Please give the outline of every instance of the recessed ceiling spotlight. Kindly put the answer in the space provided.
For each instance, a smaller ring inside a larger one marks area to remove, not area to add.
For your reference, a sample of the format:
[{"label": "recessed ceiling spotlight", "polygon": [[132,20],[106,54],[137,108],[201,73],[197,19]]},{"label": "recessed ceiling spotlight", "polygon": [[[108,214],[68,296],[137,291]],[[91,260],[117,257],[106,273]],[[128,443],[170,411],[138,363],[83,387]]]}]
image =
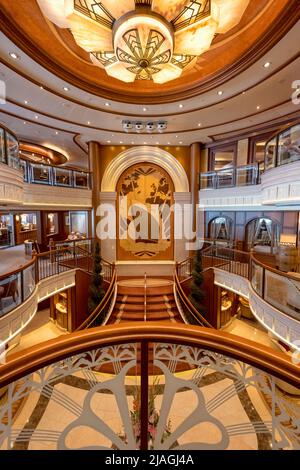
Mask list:
[{"label": "recessed ceiling spotlight", "polygon": [[184,142],[180,141],[179,144],[182,144]]},{"label": "recessed ceiling spotlight", "polygon": [[108,139],[107,143],[111,143],[110,139],[109,141]]},{"label": "recessed ceiling spotlight", "polygon": [[178,138],[178,135],[174,136],[177,138]]},{"label": "recessed ceiling spotlight", "polygon": [[131,144],[134,145],[134,141],[132,141]]},{"label": "recessed ceiling spotlight", "polygon": [[223,91],[221,90],[219,90],[218,93],[219,96],[223,95]]},{"label": "recessed ceiling spotlight", "polygon": [[198,127],[201,127],[202,125],[202,123],[198,123]]},{"label": "recessed ceiling spotlight", "polygon": [[269,68],[271,66],[271,62],[267,62],[264,64],[264,68]]},{"label": "recessed ceiling spotlight", "polygon": [[92,123],[89,121],[86,123],[89,125]]},{"label": "recessed ceiling spotlight", "polygon": [[38,118],[38,115],[35,115],[35,119],[38,120],[39,116]]},{"label": "recessed ceiling spotlight", "polygon": [[42,86],[40,86],[40,89],[43,90],[45,88]]},{"label": "recessed ceiling spotlight", "polygon": [[55,133],[57,136],[59,134],[57,130]]},{"label": "recessed ceiling spotlight", "polygon": [[255,108],[258,110],[260,110],[261,106],[259,105]]},{"label": "recessed ceiling spotlight", "polygon": [[26,99],[24,102],[27,106],[28,102]]},{"label": "recessed ceiling spotlight", "polygon": [[106,102],[105,105],[106,107],[110,107],[110,103],[108,102]]},{"label": "recessed ceiling spotlight", "polygon": [[25,120],[23,123],[25,126],[27,124]]},{"label": "recessed ceiling spotlight", "polygon": [[148,109],[149,108],[143,107],[143,111],[146,112]]},{"label": "recessed ceiling spotlight", "polygon": [[71,90],[66,86],[65,87],[64,85],[63,90],[67,92]]},{"label": "recessed ceiling spotlight", "polygon": [[156,145],[159,145],[159,142],[156,142]]},{"label": "recessed ceiling spotlight", "polygon": [[147,145],[147,142],[143,142],[144,145]]},{"label": "recessed ceiling spotlight", "polygon": [[179,104],[179,108],[183,108],[183,104]]},{"label": "recessed ceiling spotlight", "polygon": [[169,141],[167,144],[167,145],[171,145]]},{"label": "recessed ceiling spotlight", "polygon": [[123,144],[123,141],[120,141],[120,144]]},{"label": "recessed ceiling spotlight", "polygon": [[18,54],[14,52],[10,52],[9,54],[11,58],[15,60],[20,59],[19,55]]},{"label": "recessed ceiling spotlight", "polygon": [[245,95],[247,93],[244,91],[243,90],[242,95]]}]

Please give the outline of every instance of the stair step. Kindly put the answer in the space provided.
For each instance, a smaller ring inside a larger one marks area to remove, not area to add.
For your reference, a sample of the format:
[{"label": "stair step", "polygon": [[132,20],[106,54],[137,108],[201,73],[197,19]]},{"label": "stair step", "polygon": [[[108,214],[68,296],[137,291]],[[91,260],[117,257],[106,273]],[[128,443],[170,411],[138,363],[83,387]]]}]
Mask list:
[{"label": "stair step", "polygon": [[[146,321],[157,321],[166,320],[170,321],[171,317],[170,316],[167,312],[152,312],[146,314]],[[124,312],[122,315],[121,320],[124,321],[144,321],[144,314],[139,313],[135,312]],[[175,313],[174,316],[175,318]]]},{"label": "stair step", "polygon": [[[147,295],[147,304],[165,303],[165,297],[164,295],[160,295],[150,296]],[[128,295],[126,301],[126,303],[131,304],[139,304],[144,303],[144,299],[145,299],[144,295],[138,296],[134,296]],[[125,295],[117,295],[117,301],[118,303],[122,303],[124,296]],[[173,295],[167,295],[168,299],[170,299],[174,298]]]},{"label": "stair step", "polygon": [[[147,296],[156,295],[168,295],[173,294],[173,286],[171,283],[170,285],[160,286],[147,287],[146,291],[147,295]],[[144,287],[137,286],[133,287],[118,285],[118,294],[121,295],[131,295],[135,296],[144,295],[145,291]]]},{"label": "stair step", "polygon": [[[116,302],[115,306],[115,310],[118,311],[122,306],[122,310],[127,311],[144,311],[144,303],[136,304],[117,302]],[[176,309],[176,305],[174,301],[172,302],[168,302],[168,306],[164,303],[157,303],[151,304],[147,303],[146,307],[147,311],[164,311],[171,308]]]}]

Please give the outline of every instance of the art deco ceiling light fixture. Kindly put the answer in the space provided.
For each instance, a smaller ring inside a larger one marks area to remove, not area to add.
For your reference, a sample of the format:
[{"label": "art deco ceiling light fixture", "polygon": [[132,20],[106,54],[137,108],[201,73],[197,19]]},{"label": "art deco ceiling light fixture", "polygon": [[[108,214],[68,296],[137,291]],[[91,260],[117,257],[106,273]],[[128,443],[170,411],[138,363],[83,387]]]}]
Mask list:
[{"label": "art deco ceiling light fixture", "polygon": [[151,80],[159,84],[178,78],[186,67],[192,67],[199,56],[209,49],[216,34],[227,32],[239,23],[248,5],[251,0],[203,0],[199,1],[177,0],[107,0],[100,1],[91,0],[37,0],[44,15],[60,28],[68,28],[72,33],[77,44],[90,53],[93,63],[106,70],[108,75],[125,82],[133,82],[137,80]]}]

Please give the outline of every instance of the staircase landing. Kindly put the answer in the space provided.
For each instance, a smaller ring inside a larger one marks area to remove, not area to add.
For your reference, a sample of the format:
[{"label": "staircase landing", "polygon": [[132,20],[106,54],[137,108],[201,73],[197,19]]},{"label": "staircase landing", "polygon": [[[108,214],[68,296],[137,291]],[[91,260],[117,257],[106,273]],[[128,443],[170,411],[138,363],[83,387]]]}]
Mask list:
[{"label": "staircase landing", "polygon": [[[147,278],[146,289],[145,288],[145,282],[144,278],[132,278],[124,280],[118,282],[117,287],[118,289],[115,307],[108,324],[116,324],[122,322],[142,321],[145,322],[153,321],[182,323],[182,321],[176,305],[173,289],[173,281],[165,279],[151,278]],[[145,292],[146,294],[146,312],[145,309]]]}]

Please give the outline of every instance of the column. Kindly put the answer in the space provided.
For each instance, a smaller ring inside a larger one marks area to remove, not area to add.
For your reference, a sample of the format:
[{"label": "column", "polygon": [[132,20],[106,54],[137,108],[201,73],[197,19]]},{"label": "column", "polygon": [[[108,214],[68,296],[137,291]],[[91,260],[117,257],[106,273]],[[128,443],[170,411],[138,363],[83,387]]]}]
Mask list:
[{"label": "column", "polygon": [[100,203],[100,198],[101,186],[103,175],[105,170],[101,156],[101,151],[102,147],[100,143],[94,141],[88,142],[89,150],[89,168],[91,172],[92,192],[92,217],[91,236],[96,238],[96,226],[98,221],[95,219],[97,218],[96,213],[98,207]]},{"label": "column", "polygon": [[191,154],[190,177],[190,182],[191,200],[193,208],[192,215],[192,226],[194,233],[197,229],[197,206],[199,202],[199,180],[200,168],[201,148],[201,144],[197,142],[191,145]]}]

